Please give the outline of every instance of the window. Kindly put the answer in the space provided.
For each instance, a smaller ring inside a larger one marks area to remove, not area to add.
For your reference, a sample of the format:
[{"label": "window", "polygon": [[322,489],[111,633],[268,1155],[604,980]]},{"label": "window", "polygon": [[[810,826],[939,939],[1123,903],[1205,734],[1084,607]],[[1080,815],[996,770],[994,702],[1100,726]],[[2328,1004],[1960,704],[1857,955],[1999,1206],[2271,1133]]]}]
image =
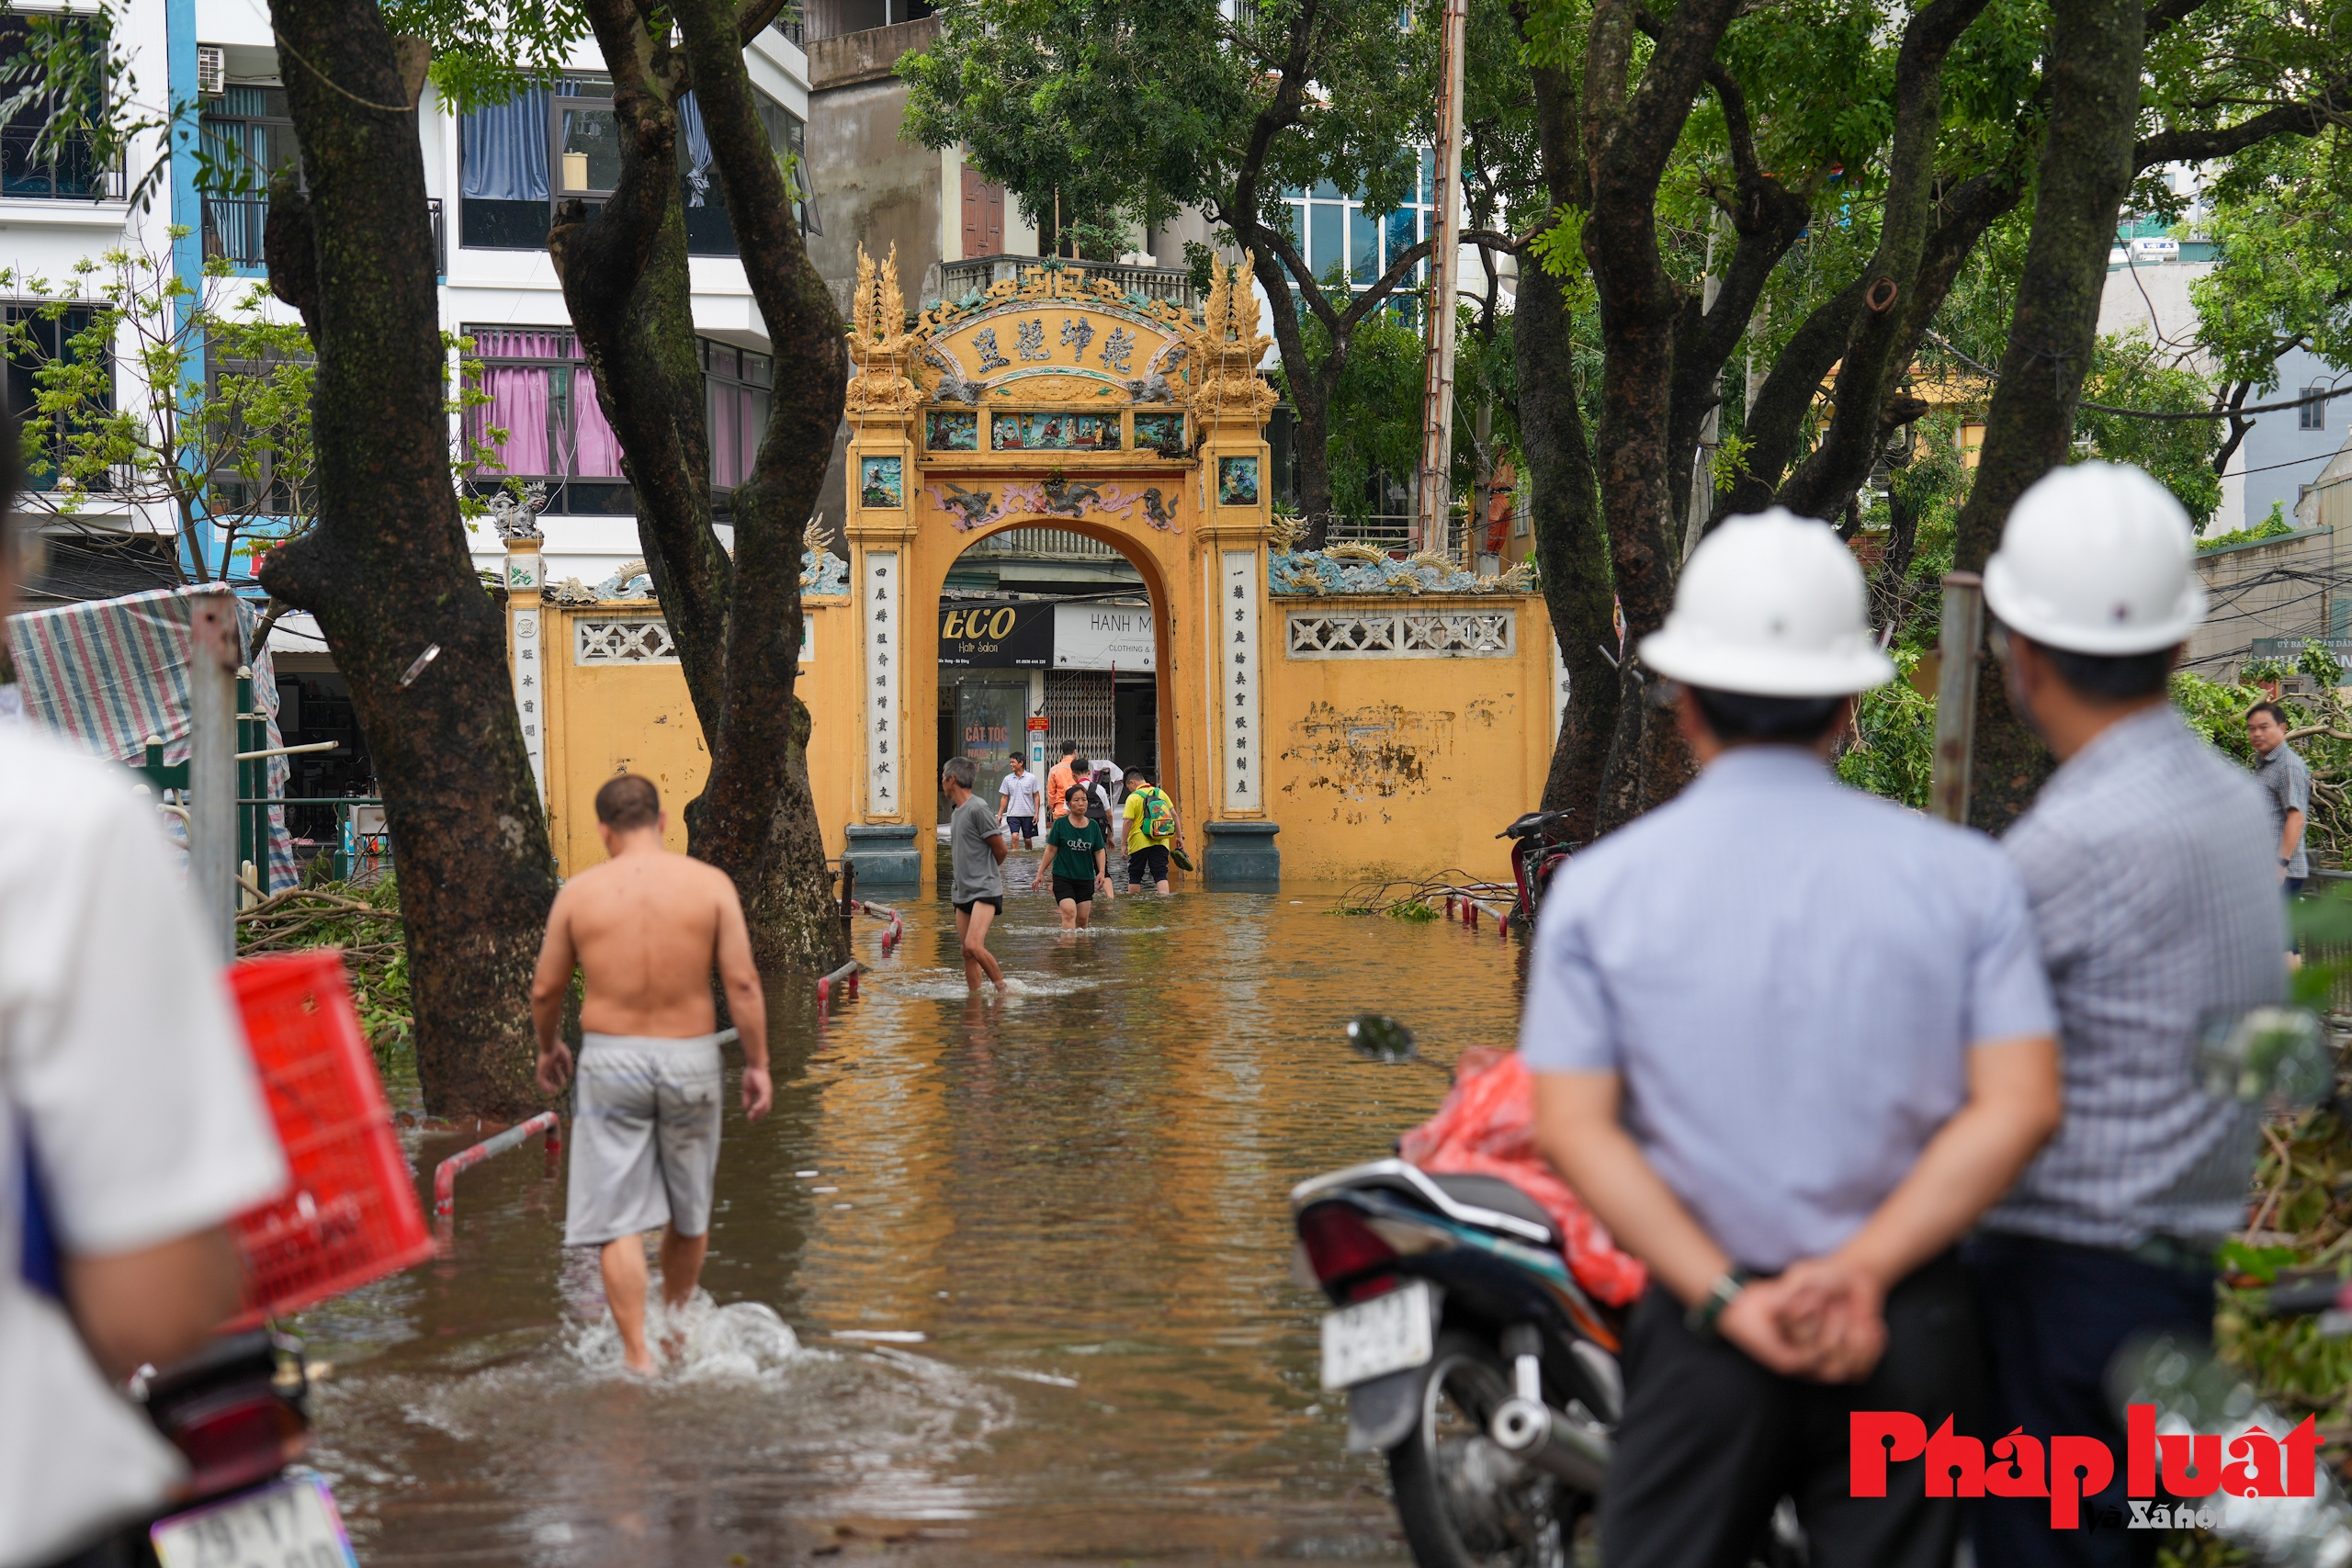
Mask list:
[{"label": "window", "polygon": [[[53,93],[35,89],[17,112],[0,122],[0,197],[44,198],[96,198],[122,194],[118,171],[100,168],[86,138],[74,137],[62,148],[41,149],[39,141],[59,107]],[[0,17],[0,99],[13,96],[40,76],[41,68],[35,55],[45,46],[35,37],[31,21],[21,16]],[[104,50],[104,32],[94,25],[87,35],[93,52]]]},{"label": "window", "polygon": [[[91,327],[96,314],[95,307],[76,306],[52,318],[45,318],[42,307],[28,304],[6,306],[6,318],[12,333],[20,330],[32,339],[31,346],[8,353],[6,372],[10,406],[24,412],[27,429],[37,434],[25,463],[27,483],[37,491],[55,491],[65,441],[78,425],[112,408],[111,386],[96,411],[85,403],[82,422],[65,412],[45,416],[35,412],[37,371],[42,364],[74,359],[74,340]],[[110,350],[100,348],[97,355],[110,362]]]},{"label": "window", "polygon": [[[2308,401],[2299,407],[2299,429],[2305,431],[2324,431],[2326,427],[2326,403],[2323,401]],[[2307,398],[2316,398],[2331,389],[2323,384],[2303,388],[2301,395]]]},{"label": "window", "polygon": [[[757,447],[769,420],[774,365],[771,356],[706,338],[698,341],[705,372],[707,424],[711,458],[710,482],[715,491],[729,491],[749,476],[754,464]],[[714,502],[714,511],[725,511],[723,502]]]},{"label": "window", "polygon": [[[1286,193],[1294,235],[1311,273],[1320,281],[1339,267],[1353,288],[1366,288],[1377,281],[1396,258],[1429,235],[1433,220],[1434,155],[1430,149],[1417,152],[1418,175],[1400,208],[1380,217],[1367,215],[1360,199],[1346,194],[1329,182]],[[1425,263],[1417,265],[1406,288],[1425,277]]]},{"label": "window", "polygon": [[287,518],[310,516],[315,510],[315,475],[305,461],[282,470],[276,453],[248,430],[242,411],[287,364],[307,362],[308,356],[266,352],[259,355],[219,354],[209,344],[206,356],[209,390],[215,407],[223,411],[229,428],[212,440],[219,457],[249,457],[257,469],[250,478],[225,468],[209,483],[220,514]]},{"label": "window", "polygon": [[[479,368],[477,385],[490,400],[467,411],[468,439],[488,448],[492,460],[476,472],[470,487],[482,496],[499,491],[508,477],[548,487],[547,513],[561,515],[628,515],[636,510],[633,491],[622,473],[620,446],[597,403],[594,378],[573,333],[560,327],[466,327],[474,345],[467,363]],[[715,513],[727,514],[726,496],[750,474],[769,418],[774,360],[767,355],[703,338],[696,344],[705,374],[706,410]]]},{"label": "window", "polygon": [[962,258],[969,259],[1003,254],[1003,213],[1005,186],[985,180],[975,168],[966,164],[961,170],[962,220]]},{"label": "window", "polygon": [[489,400],[466,411],[468,440],[487,449],[491,459],[477,474],[472,489],[485,495],[499,491],[507,477],[548,486],[548,513],[562,514],[631,514],[634,499],[622,475],[619,446],[596,401],[593,378],[574,335],[569,330],[528,327],[467,328],[475,346],[469,362],[481,367],[477,385]]},{"label": "window", "polygon": [[219,185],[242,175],[245,194],[218,195],[209,191],[203,197],[203,238],[206,255],[224,257],[241,265],[261,266],[267,199],[264,190],[272,173],[297,161],[296,142],[283,88],[270,85],[231,85],[219,99],[209,101],[200,122],[203,153],[218,170],[211,183]]},{"label": "window", "polygon": [[[470,248],[541,249],[547,242],[555,203],[576,197],[594,206],[616,189],[621,168],[620,137],[607,79],[582,75],[567,77],[551,88],[531,88],[508,102],[470,110],[461,118],[460,245]],[[734,255],[737,245],[697,100],[690,93],[679,102],[678,163],[690,254]],[[804,197],[795,205],[806,231],[818,231],[806,195],[802,157],[805,130],[798,117],[762,97],[759,109],[773,147],[793,158],[796,187]]]}]

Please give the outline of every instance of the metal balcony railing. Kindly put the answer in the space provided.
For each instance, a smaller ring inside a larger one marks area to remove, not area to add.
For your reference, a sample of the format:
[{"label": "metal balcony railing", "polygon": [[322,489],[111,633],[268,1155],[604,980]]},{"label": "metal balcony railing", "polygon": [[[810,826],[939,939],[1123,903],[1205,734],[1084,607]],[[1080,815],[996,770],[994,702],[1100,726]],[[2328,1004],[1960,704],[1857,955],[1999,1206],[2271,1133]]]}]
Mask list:
[{"label": "metal balcony railing", "polygon": [[[266,265],[265,235],[268,203],[266,198],[221,197],[207,195],[203,201],[203,243],[206,256],[224,258],[238,266],[261,267]],[[443,203],[437,198],[428,199],[436,275],[446,276],[447,269]]]},{"label": "metal balcony railing", "polygon": [[972,547],[975,553],[1014,554],[1069,558],[1124,559],[1116,548],[1083,536],[1055,528],[1014,528],[989,536]]},{"label": "metal balcony railing", "polygon": [[[1117,281],[1125,291],[1189,309],[1194,302],[1190,273],[1182,268],[1149,267],[1091,262],[1065,262],[1061,265],[1083,270],[1090,280],[1104,276]],[[960,300],[1006,279],[1017,280],[1025,271],[1053,264],[1053,258],[1000,254],[942,264],[942,297],[949,301]]]},{"label": "metal balcony railing", "polygon": [[1332,517],[1328,531],[1329,543],[1361,543],[1385,551],[1409,551],[1413,517],[1408,514],[1369,514],[1362,518]]},{"label": "metal balcony railing", "polygon": [[797,46],[806,47],[804,17],[800,7],[796,6],[786,8],[770,25],[770,29]]},{"label": "metal balcony railing", "polygon": [[64,200],[121,200],[125,194],[123,172],[119,163],[110,167],[99,167],[85,142],[76,138],[58,156],[44,160],[40,143],[42,128],[36,126],[10,126],[0,130],[0,197]]}]

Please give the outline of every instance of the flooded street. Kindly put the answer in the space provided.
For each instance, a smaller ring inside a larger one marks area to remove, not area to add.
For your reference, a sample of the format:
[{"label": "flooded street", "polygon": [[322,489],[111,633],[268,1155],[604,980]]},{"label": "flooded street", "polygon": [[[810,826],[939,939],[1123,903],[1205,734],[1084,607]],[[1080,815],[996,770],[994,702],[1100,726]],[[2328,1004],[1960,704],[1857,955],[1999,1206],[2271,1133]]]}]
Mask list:
[{"label": "flooded street", "polygon": [[[1065,940],[1043,896],[1015,894],[991,946],[1031,994],[1001,1001],[967,997],[945,904],[912,905],[906,945],[883,960],[872,921],[860,920],[855,951],[874,966],[862,996],[820,1027],[806,987],[771,992],[776,1111],[751,1129],[731,1098],[706,1282],[719,1308],[687,1322],[688,1350],[653,1388],[623,1380],[590,1253],[560,1247],[563,1190],[534,1144],[461,1179],[454,1255],[309,1315],[311,1357],[335,1364],[319,1396],[319,1464],[333,1476],[366,1562],[718,1565],[882,1555],[913,1562],[1082,1562],[1217,1556],[1403,1561],[1378,1462],[1343,1454],[1344,1409],[1317,1385],[1317,1296],[1290,1281],[1286,1190],[1304,1176],[1378,1155],[1438,1102],[1440,1072],[1358,1064],[1340,1041],[1345,1019],[1367,1009],[1406,1017],[1435,1059],[1513,1032],[1518,949],[1481,929],[1328,916],[1328,888],[1272,895],[1192,894],[1098,905],[1098,934]],[[467,1140],[441,1135],[415,1145],[423,1172]]]}]

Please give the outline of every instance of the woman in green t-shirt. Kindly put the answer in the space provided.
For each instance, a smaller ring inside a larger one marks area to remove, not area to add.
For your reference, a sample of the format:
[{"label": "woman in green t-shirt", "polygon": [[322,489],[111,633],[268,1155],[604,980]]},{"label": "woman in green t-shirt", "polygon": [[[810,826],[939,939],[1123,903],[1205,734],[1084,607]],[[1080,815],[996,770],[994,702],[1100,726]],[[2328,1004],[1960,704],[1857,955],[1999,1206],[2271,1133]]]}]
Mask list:
[{"label": "woman in green t-shirt", "polygon": [[1103,824],[1090,814],[1091,792],[1084,786],[1072,786],[1066,792],[1067,815],[1056,818],[1046,836],[1046,851],[1037,868],[1040,879],[1050,870],[1054,893],[1064,930],[1085,929],[1089,924],[1091,902],[1099,887],[1105,899],[1112,896],[1105,868],[1107,839]]}]

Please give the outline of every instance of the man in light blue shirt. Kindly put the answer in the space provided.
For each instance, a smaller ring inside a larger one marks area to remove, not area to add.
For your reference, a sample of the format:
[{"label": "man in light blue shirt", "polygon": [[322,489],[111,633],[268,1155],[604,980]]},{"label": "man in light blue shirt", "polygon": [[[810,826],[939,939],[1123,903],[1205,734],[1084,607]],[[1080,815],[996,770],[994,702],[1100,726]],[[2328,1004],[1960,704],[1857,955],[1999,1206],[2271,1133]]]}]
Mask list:
[{"label": "man in light blue shirt", "polygon": [[1841,786],[1826,765],[1856,694],[1894,674],[1868,633],[1864,583],[1850,554],[1825,525],[1778,512],[1724,524],[1687,564],[1670,618],[1640,649],[1649,668],[1680,683],[1679,723],[1704,772],[1682,795],[1583,852],[1560,873],[1542,908],[1520,1049],[1535,1074],[1539,1144],[1587,1203],[1653,1274],[1623,1347],[1628,1399],[1600,1522],[1609,1568],[1742,1568],[1780,1498],[1792,1497],[1820,1568],[1949,1568],[1961,1524],[1957,1502],[1926,1497],[1923,1465],[1890,1465],[1886,1497],[1849,1495],[1849,1414],[1907,1410],[1932,1428],[1951,1415],[1968,1431],[1982,1373],[1966,1283],[1951,1248],[2057,1124],[2060,1109],[2053,1017],[2019,878],[1991,841]]}]

